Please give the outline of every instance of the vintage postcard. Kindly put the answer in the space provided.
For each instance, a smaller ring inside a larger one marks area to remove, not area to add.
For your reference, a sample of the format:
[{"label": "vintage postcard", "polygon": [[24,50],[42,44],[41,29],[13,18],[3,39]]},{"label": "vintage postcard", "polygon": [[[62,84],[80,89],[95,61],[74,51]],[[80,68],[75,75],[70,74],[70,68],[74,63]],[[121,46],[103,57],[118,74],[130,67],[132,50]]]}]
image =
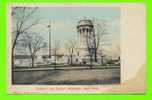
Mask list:
[{"label": "vintage postcard", "polygon": [[13,94],[47,94],[51,93],[56,94],[82,94],[113,94],[144,93],[146,92],[145,65],[145,38],[146,32],[145,27],[145,14],[146,10],[144,4],[49,4],[8,4],[7,21],[7,29],[8,67],[8,93]]}]

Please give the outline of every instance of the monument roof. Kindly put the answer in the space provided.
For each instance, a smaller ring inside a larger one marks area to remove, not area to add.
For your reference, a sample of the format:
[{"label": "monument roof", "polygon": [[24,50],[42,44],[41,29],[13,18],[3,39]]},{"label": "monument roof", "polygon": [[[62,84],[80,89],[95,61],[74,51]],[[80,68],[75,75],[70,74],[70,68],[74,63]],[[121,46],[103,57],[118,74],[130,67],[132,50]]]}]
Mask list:
[{"label": "monument roof", "polygon": [[88,19],[80,19],[82,20],[78,21],[78,26],[89,25],[91,25],[92,27],[93,23],[92,20]]}]

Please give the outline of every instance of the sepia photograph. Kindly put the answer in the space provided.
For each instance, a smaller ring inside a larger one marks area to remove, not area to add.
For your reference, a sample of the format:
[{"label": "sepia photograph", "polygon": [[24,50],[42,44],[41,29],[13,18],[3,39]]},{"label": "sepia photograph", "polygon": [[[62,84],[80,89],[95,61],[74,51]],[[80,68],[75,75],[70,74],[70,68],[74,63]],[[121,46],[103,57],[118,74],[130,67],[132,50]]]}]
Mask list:
[{"label": "sepia photograph", "polygon": [[[102,86],[104,91],[104,85],[107,89],[107,86],[119,86],[125,84],[121,82],[124,80],[124,73],[129,73],[127,70],[124,72],[124,64],[128,66],[126,63],[126,59],[124,56],[124,52],[128,47],[123,41],[126,39],[122,37],[124,33],[126,34],[125,38],[130,32],[122,32],[122,27],[129,25],[127,22],[124,24],[124,17],[122,17],[122,6],[87,6],[77,5],[79,6],[71,5],[39,6],[33,5],[35,6],[18,5],[20,6],[9,6],[9,17],[8,21],[9,29],[9,39],[8,37],[9,45],[9,58],[10,56],[9,65],[9,84],[16,86],[35,86],[39,87],[44,86],[76,86],[80,87],[87,86]],[[126,54],[131,56],[129,52],[125,54]],[[101,88],[96,90],[100,92]],[[43,90],[41,87],[39,91]],[[48,88],[46,90],[50,91]],[[80,88],[77,90],[81,90]]]}]

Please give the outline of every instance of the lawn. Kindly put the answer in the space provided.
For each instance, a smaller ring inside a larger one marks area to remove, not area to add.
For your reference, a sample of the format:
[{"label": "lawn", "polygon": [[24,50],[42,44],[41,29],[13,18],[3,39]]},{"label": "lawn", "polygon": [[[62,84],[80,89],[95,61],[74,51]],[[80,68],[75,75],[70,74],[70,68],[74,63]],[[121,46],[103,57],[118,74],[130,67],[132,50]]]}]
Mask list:
[{"label": "lawn", "polygon": [[64,84],[73,85],[87,85],[104,84],[119,84],[120,82],[120,68],[116,67],[118,68],[99,69],[93,68],[95,69],[77,69],[59,70],[44,70],[26,71],[14,71],[13,74],[14,84],[33,84],[50,85],[56,85],[54,84],[61,85],[66,85]]}]

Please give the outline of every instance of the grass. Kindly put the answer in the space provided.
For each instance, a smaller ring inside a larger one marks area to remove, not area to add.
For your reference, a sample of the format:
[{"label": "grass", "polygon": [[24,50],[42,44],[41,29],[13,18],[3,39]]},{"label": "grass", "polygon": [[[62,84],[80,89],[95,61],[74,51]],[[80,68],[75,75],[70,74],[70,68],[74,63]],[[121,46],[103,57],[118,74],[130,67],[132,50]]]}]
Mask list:
[{"label": "grass", "polygon": [[51,85],[66,85],[64,84],[71,85],[87,85],[104,84],[116,84],[120,83],[120,68],[114,68],[112,69],[87,69],[69,70],[54,70],[36,71],[29,71],[17,72],[13,72],[14,74],[14,78],[13,76],[14,82],[14,84],[24,84],[28,85],[30,84]]},{"label": "grass", "polygon": [[[24,66],[16,66],[13,68],[18,69],[22,69],[35,68],[48,68],[61,67],[90,67],[90,65],[88,64],[82,65],[84,64],[79,65],[81,64],[71,64],[67,65],[63,64],[55,64],[57,65],[53,64],[47,64],[43,65],[38,65],[34,67]],[[119,65],[94,65],[96,66],[93,65],[91,66],[98,67],[104,67],[108,66],[106,67],[111,66],[121,66]]]}]

